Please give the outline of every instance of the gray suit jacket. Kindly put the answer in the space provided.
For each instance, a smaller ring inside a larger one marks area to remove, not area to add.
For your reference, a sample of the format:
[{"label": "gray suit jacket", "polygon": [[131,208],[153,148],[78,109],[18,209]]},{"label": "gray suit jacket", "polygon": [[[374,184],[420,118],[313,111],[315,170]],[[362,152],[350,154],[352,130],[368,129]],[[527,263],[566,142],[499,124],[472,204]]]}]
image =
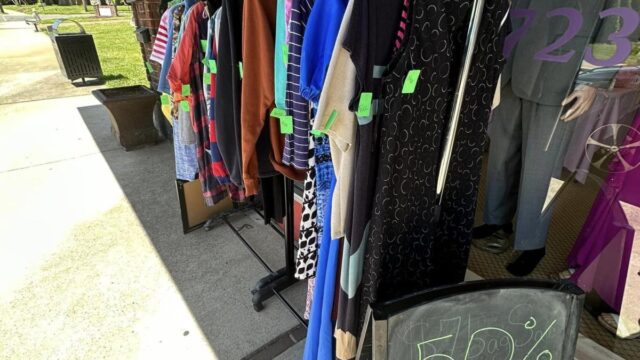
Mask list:
[{"label": "gray suit jacket", "polygon": [[[503,84],[511,83],[514,94],[521,98],[545,105],[560,105],[563,100],[573,88],[575,79],[578,73],[582,62],[585,49],[591,41],[599,21],[599,12],[603,10],[606,0],[513,0],[512,9],[519,8],[536,10],[538,14],[534,24],[516,46],[507,62],[503,74]],[[563,54],[571,50],[576,50],[575,55],[566,63],[551,62],[534,59],[535,54],[552,43],[565,33],[569,21],[560,16],[550,18],[546,17],[547,12],[561,7],[570,7],[578,9],[582,14],[584,21],[579,33],[570,41],[552,53],[558,55]],[[522,19],[515,19],[512,27],[517,28],[522,25]]]}]

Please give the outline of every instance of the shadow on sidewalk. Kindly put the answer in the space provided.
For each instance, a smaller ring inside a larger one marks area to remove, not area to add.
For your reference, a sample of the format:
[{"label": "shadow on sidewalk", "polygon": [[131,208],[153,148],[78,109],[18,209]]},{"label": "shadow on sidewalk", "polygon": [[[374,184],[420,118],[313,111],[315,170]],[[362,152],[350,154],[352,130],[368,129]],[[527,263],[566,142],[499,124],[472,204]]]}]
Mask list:
[{"label": "shadow on sidewalk", "polygon": [[[299,325],[275,297],[265,303],[266,307],[261,313],[253,311],[250,290],[266,273],[259,263],[252,257],[227,226],[222,224],[210,231],[199,230],[183,236],[175,184],[175,170],[173,146],[166,141],[158,145],[127,152],[121,149],[111,132],[109,115],[102,105],[77,108],[83,120],[145,230],[156,251],[217,356],[222,359],[240,359]],[[257,249],[273,269],[284,265],[284,245],[282,239],[272,230],[242,214],[231,216],[231,221]],[[304,311],[306,292],[306,282],[301,282],[283,292],[285,296],[300,311]]]}]

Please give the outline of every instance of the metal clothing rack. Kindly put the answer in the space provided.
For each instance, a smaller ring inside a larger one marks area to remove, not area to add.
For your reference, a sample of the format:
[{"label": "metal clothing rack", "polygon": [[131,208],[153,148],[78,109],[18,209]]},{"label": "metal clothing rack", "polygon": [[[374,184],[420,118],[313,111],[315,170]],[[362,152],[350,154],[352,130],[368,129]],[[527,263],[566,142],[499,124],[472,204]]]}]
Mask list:
[{"label": "metal clothing rack", "polygon": [[[295,253],[294,222],[293,218],[294,212],[293,208],[294,198],[294,181],[284,177],[284,201],[285,205],[284,222],[284,231],[281,230],[279,226],[253,206],[248,206],[237,208],[208,221],[205,226],[205,230],[209,230],[213,228],[215,223],[221,221],[225,223],[250,252],[261,264],[269,274],[258,281],[251,291],[254,310],[258,312],[264,309],[264,302],[274,296],[280,300],[302,326],[307,327],[307,322],[295,309],[288,300],[283,297],[281,292],[294,284],[298,281],[294,276],[295,272],[295,263],[294,259]],[[252,208],[256,213],[265,220],[265,225],[268,225],[284,238],[285,244],[285,266],[278,270],[274,271],[261,256],[251,245],[234,225],[229,221],[228,216],[248,209]]]}]

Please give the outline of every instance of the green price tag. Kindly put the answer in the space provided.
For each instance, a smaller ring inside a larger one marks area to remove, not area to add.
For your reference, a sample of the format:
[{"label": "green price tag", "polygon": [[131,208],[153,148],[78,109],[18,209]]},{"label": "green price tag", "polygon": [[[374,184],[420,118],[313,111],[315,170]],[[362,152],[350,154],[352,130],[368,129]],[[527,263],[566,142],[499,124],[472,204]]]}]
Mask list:
[{"label": "green price tag", "polygon": [[146,61],[145,64],[146,67],[148,72],[149,72],[151,75],[154,71],[153,67],[149,61]]},{"label": "green price tag", "polygon": [[202,51],[206,53],[208,45],[208,41],[206,40],[201,40],[200,42]]},{"label": "green price tag", "polygon": [[333,110],[328,119],[324,127],[324,129],[325,131],[329,129],[330,129],[336,118],[338,114],[336,110]]},{"label": "green price tag", "polygon": [[320,137],[324,136],[324,133],[322,131],[315,129],[311,131],[311,134],[315,137]]},{"label": "green price tag", "polygon": [[189,112],[190,108],[189,102],[185,100],[184,100],[180,102],[180,109],[185,112]]},{"label": "green price tag", "polygon": [[293,121],[292,116],[283,116],[281,117],[280,118],[280,132],[283,134],[293,134]]},{"label": "green price tag", "polygon": [[240,77],[242,80],[243,76],[243,63],[241,62],[238,63],[239,69]]},{"label": "green price tag", "polygon": [[286,116],[286,111],[283,109],[278,108],[274,108],[271,112],[270,115],[271,117],[280,118],[284,116]]},{"label": "green price tag", "polygon": [[163,106],[167,106],[170,105],[170,98],[168,94],[162,94],[161,97],[161,103]]},{"label": "green price tag", "polygon": [[208,66],[212,74],[217,74],[217,65],[216,60],[213,59],[209,59],[208,62]]},{"label": "green price tag", "polygon": [[212,74],[208,72],[205,72],[204,75],[204,83],[205,85],[209,85],[211,84],[211,80]]},{"label": "green price tag", "polygon": [[288,46],[287,44],[283,44],[282,48],[282,52],[283,62],[286,66],[288,62],[288,55],[289,51],[288,50]]},{"label": "green price tag", "polygon": [[182,96],[185,97],[190,96],[191,92],[190,85],[188,84],[183,84],[182,87]]},{"label": "green price tag", "polygon": [[409,71],[405,79],[404,84],[402,90],[402,94],[409,94],[414,93],[415,90],[420,76],[421,70],[419,69],[416,69]]},{"label": "green price tag", "polygon": [[360,95],[360,99],[357,111],[357,116],[360,117],[369,117],[371,114],[371,110],[373,94],[370,92],[364,92]]}]

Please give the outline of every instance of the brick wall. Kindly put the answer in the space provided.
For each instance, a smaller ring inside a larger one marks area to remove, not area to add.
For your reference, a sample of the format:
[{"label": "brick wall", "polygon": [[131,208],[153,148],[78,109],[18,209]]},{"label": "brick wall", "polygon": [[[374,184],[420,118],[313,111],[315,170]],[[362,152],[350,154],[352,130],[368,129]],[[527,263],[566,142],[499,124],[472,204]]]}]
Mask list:
[{"label": "brick wall", "polygon": [[158,77],[160,69],[160,65],[154,62],[149,60],[156,32],[157,32],[161,15],[159,12],[160,0],[137,0],[132,7],[134,17],[137,27],[148,28],[151,35],[151,41],[147,43],[140,43],[141,53],[144,62],[149,61],[154,70],[151,74],[147,71],[147,77],[152,88],[156,90],[158,83]]}]

